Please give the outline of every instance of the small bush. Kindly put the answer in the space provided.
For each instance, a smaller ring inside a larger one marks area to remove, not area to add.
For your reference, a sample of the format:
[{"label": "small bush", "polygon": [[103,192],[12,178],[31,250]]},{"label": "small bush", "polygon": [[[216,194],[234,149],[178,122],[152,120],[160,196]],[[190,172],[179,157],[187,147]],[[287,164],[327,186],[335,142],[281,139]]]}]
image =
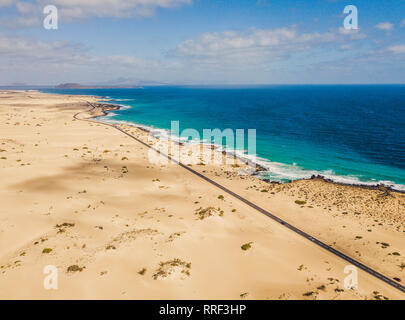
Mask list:
[{"label": "small bush", "polygon": [[306,201],[298,200],[296,200],[295,203],[299,205],[305,205],[306,203]]},{"label": "small bush", "polygon": [[67,272],[79,272],[77,271],[81,272],[82,271],[84,267],[80,267],[77,265],[72,265],[67,268]]},{"label": "small bush", "polygon": [[254,242],[248,242],[250,243],[243,244],[241,247],[241,249],[245,251],[250,249],[251,248],[251,244]]}]

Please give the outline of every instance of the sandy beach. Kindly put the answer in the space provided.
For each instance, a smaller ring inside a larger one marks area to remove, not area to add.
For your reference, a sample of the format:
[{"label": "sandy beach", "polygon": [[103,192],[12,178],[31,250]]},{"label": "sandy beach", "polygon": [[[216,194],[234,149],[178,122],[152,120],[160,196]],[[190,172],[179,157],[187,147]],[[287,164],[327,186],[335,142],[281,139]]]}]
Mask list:
[{"label": "sandy beach", "polygon": [[[345,268],[349,263],[314,244],[174,163],[158,164],[149,162],[150,149],[114,128],[95,121],[94,117],[104,113],[99,107],[91,111],[87,102],[97,103],[98,97],[48,94],[32,91],[0,91],[0,191],[0,299],[380,299],[405,299],[405,294],[363,271],[358,270],[358,289],[344,289]],[[197,171],[336,249],[402,284],[405,280],[405,194],[382,188],[367,188],[340,185],[319,179],[304,180],[283,184],[268,183],[252,176],[241,176],[237,172],[247,166],[241,160],[231,164],[215,165],[201,161],[197,164],[185,163]],[[58,290],[44,289],[44,266],[56,266],[58,273]],[[150,145],[158,142],[145,131],[135,127],[123,124],[118,127]],[[189,153],[189,146],[182,146],[180,152]]]}]

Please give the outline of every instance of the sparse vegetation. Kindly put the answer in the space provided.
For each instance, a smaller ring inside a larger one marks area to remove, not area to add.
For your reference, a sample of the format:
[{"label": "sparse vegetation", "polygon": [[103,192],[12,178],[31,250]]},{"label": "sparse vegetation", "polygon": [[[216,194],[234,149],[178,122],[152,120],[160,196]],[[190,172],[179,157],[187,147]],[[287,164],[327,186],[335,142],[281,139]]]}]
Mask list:
[{"label": "sparse vegetation", "polygon": [[44,254],[48,254],[52,252],[54,250],[50,248],[44,248],[42,252]]},{"label": "sparse vegetation", "polygon": [[298,200],[296,200],[295,203],[299,205],[305,205],[306,203],[306,201]]},{"label": "sparse vegetation", "polygon": [[390,244],[383,242],[380,243],[383,249],[384,249],[390,246]]},{"label": "sparse vegetation", "polygon": [[201,221],[202,220],[208,217],[212,216],[217,213],[218,213],[218,210],[213,207],[208,207],[204,209],[201,208],[201,207],[198,209],[196,209],[195,213],[198,217]]},{"label": "sparse vegetation", "polygon": [[159,267],[153,276],[152,276],[154,280],[167,277],[177,270],[180,270],[180,273],[185,275],[190,276],[191,263],[187,263],[177,258],[174,259],[169,261],[164,262],[160,262]]},{"label": "sparse vegetation", "polygon": [[241,249],[245,251],[250,249],[253,242],[248,242],[250,243],[243,244],[241,247]]},{"label": "sparse vegetation", "polygon": [[73,223],[69,223],[65,222],[61,224],[58,224],[54,227],[57,228],[69,227],[73,227],[76,225]]},{"label": "sparse vegetation", "polygon": [[67,270],[68,273],[77,272],[79,271],[80,273],[84,268],[85,267],[80,267],[77,265],[72,265],[68,267]]},{"label": "sparse vegetation", "polygon": [[143,275],[145,274],[147,269],[145,268],[141,269],[138,273],[138,274]]}]

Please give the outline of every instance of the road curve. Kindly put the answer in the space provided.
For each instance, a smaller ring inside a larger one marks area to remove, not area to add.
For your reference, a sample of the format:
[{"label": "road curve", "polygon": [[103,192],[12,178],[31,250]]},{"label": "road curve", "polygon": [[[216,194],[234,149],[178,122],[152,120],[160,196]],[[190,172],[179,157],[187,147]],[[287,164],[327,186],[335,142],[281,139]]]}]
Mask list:
[{"label": "road curve", "polygon": [[151,149],[175,163],[225,192],[235,198],[241,201],[247,205],[279,223],[317,245],[364,271],[393,287],[405,293],[405,286],[365,265],[328,245],[283,220],[239,195],[209,178],[194,170],[180,162],[170,156],[165,154],[123,130],[116,125],[100,122],[96,120],[86,119],[81,119],[77,117],[80,113],[93,111],[96,107],[91,102],[87,102],[91,108],[90,110],[79,112],[74,115],[74,118],[81,121],[94,122],[113,127],[146,147]]}]

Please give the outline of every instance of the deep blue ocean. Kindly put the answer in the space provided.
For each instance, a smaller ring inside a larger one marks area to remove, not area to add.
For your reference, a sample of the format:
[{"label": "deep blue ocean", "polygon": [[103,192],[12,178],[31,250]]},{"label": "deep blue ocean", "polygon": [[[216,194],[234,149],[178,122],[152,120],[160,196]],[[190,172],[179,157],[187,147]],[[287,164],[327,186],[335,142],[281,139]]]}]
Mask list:
[{"label": "deep blue ocean", "polygon": [[98,95],[111,103],[127,106],[103,119],[107,121],[126,121],[155,128],[170,129],[171,121],[180,120],[180,131],[186,128],[196,128],[202,135],[202,129],[256,129],[257,141],[256,146],[257,154],[268,169],[268,178],[277,181],[283,181],[307,178],[314,174],[320,174],[338,182],[368,184],[384,183],[392,186],[396,189],[405,190],[405,85],[288,85],[284,86],[240,87],[149,87],[138,89],[50,89],[41,91],[68,94]]}]

